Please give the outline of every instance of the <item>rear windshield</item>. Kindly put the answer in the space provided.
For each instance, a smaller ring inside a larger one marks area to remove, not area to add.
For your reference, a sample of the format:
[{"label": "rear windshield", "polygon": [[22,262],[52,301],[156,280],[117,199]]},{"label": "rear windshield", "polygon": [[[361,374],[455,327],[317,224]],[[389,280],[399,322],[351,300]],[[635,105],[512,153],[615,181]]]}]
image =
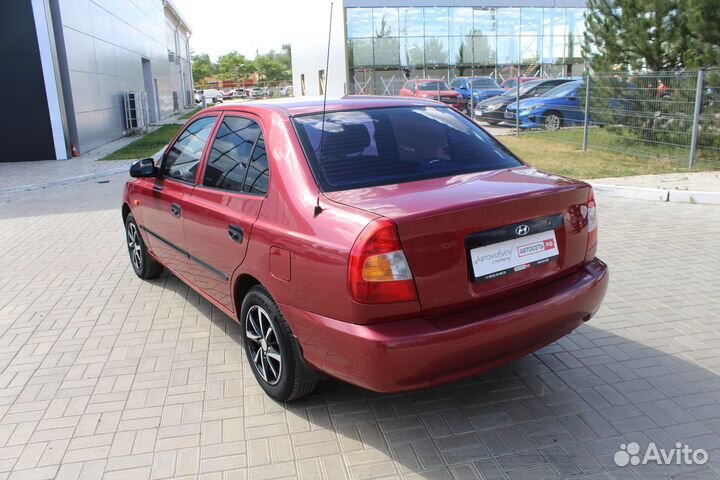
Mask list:
[{"label": "rear windshield", "polygon": [[478,78],[471,81],[473,88],[499,88],[498,84],[494,80],[490,78]]},{"label": "rear windshield", "polygon": [[323,191],[334,191],[391,184],[520,166],[521,162],[506,151],[500,144],[467,118],[446,107],[399,107],[326,113],[321,151],[322,114],[296,117],[294,122],[316,178]]},{"label": "rear windshield", "polygon": [[[520,95],[526,94],[529,90],[542,83],[542,80],[537,80],[535,81],[530,81],[523,83],[520,87]],[[504,96],[517,96],[517,86],[503,93]]]},{"label": "rear windshield", "polygon": [[542,95],[544,97],[553,97],[551,98],[559,97],[568,96],[583,84],[580,82],[569,82],[555,87]]},{"label": "rear windshield", "polygon": [[435,81],[431,82],[418,82],[418,89],[422,91],[441,90],[450,90],[446,82],[442,81]]}]

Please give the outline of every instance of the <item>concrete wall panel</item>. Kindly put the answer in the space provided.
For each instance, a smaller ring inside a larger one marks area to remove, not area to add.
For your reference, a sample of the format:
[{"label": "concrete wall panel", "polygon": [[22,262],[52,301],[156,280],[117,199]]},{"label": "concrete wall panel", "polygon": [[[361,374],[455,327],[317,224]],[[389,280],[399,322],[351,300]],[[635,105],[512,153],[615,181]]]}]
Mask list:
[{"label": "concrete wall panel", "polygon": [[[146,59],[150,61],[153,83],[157,82],[157,92],[160,120],[174,114],[173,92],[178,92],[179,110],[183,110],[183,88],[181,80],[180,66],[168,60],[168,49],[175,49],[174,42],[168,46],[167,28],[178,28],[172,23],[168,23],[162,0],[58,0],[63,28],[72,96],[79,139],[78,149],[83,152],[118,138],[124,134],[122,99],[123,93],[130,90],[145,90],[141,60]],[[187,81],[185,88],[193,88]],[[182,57],[186,56],[184,52],[179,52]]]}]

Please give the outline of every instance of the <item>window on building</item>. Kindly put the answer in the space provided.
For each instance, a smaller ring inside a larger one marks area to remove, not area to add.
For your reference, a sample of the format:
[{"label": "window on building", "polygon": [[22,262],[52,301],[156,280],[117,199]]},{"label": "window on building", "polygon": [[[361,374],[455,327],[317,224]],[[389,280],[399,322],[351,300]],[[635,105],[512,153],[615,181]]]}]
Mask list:
[{"label": "window on building", "polygon": [[348,30],[348,38],[373,37],[373,32],[372,9],[368,8],[349,8],[346,10]]},{"label": "window on building", "polygon": [[165,177],[186,182],[194,182],[198,165],[202,156],[203,151],[214,126],[217,117],[204,117],[195,121],[184,130],[169,150],[163,163],[162,172]]},{"label": "window on building", "polygon": [[380,38],[397,37],[399,34],[399,16],[397,8],[373,8],[373,21],[374,25],[373,30],[373,36],[376,38]]},{"label": "window on building", "polygon": [[306,93],[305,82],[305,75],[303,74],[300,75],[301,90],[301,94],[303,97]]},{"label": "window on building", "polygon": [[399,8],[399,27],[401,36],[420,36],[424,35],[423,18],[423,8]]},{"label": "window on building", "polygon": [[239,192],[243,191],[243,186],[252,154],[261,132],[257,123],[246,118],[231,116],[226,116],[219,128],[210,152],[204,174],[203,185],[206,186]]},{"label": "window on building", "polygon": [[318,71],[319,91],[319,95],[323,95],[325,91],[325,70],[324,69]]}]

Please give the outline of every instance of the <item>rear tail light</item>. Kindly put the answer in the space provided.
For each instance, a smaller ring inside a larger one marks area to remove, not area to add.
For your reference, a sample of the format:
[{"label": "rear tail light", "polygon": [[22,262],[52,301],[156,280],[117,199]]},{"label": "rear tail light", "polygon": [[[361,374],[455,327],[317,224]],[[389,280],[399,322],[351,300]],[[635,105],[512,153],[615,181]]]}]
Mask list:
[{"label": "rear tail light", "polygon": [[587,203],[587,220],[588,238],[586,256],[586,261],[594,258],[596,252],[598,239],[598,221],[596,203],[593,191],[591,187]]},{"label": "rear tail light", "polygon": [[349,288],[352,297],[356,302],[373,304],[412,301],[417,300],[417,295],[411,271],[401,245],[395,224],[391,220],[385,219],[373,220],[360,235],[352,249],[350,256],[348,276]]}]

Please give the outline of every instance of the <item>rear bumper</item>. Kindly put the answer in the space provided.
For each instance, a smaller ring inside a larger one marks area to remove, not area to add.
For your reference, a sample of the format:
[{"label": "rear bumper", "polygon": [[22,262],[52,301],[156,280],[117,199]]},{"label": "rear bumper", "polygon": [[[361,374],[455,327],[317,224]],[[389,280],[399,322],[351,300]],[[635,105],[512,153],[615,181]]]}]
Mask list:
[{"label": "rear bumper", "polygon": [[405,320],[373,325],[355,325],[284,305],[280,306],[299,341],[306,361],[315,368],[337,378],[371,390],[388,393],[428,387],[479,374],[532,352],[568,334],[596,313],[606,293],[608,282],[607,266],[597,258],[574,273],[516,298],[438,318]]}]

